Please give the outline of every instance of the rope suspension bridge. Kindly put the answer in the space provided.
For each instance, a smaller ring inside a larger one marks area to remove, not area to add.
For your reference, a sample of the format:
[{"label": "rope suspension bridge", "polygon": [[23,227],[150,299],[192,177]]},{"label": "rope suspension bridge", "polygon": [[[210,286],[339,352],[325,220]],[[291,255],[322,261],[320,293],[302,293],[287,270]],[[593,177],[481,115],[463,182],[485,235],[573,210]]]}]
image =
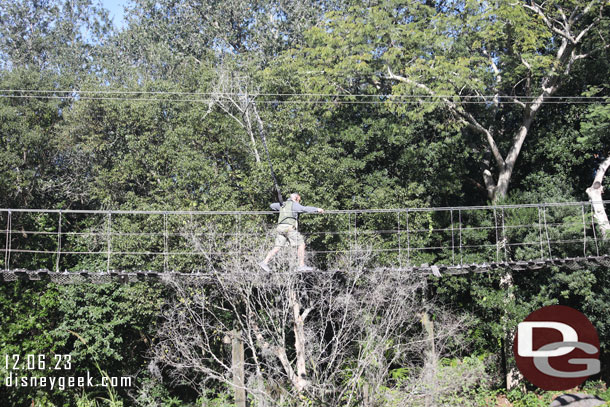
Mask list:
[{"label": "rope suspension bridge", "polygon": [[[417,273],[438,276],[490,271],[495,269],[534,270],[556,265],[578,268],[588,263],[610,266],[609,246],[596,229],[591,202],[534,204],[469,207],[378,209],[354,210],[328,210],[323,215],[301,216],[300,229],[308,241],[308,261],[317,267],[314,272],[335,272],[346,258],[363,262],[371,272]],[[256,265],[272,245],[277,212],[262,211],[109,211],[24,209],[0,209],[2,256],[0,260],[2,281],[29,280],[48,280],[59,283],[120,281],[127,282],[176,276],[194,278],[227,271],[244,274],[263,273]],[[285,263],[273,265],[273,273],[295,273],[295,267]]]}]

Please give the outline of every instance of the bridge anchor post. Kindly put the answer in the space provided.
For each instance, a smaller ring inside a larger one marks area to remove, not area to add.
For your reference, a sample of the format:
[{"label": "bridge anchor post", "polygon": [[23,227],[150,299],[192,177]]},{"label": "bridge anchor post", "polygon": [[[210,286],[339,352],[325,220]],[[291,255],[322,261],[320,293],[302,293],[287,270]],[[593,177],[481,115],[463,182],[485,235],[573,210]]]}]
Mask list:
[{"label": "bridge anchor post", "polygon": [[430,318],[427,312],[423,311],[421,319],[421,322],[427,334],[428,348],[426,352],[425,371],[424,379],[425,381],[424,385],[427,390],[424,399],[425,407],[435,407],[436,405],[434,394],[437,388],[436,381],[436,372],[438,360],[435,347],[434,323]]},{"label": "bridge anchor post", "polygon": [[231,344],[232,352],[232,373],[233,377],[234,399],[236,407],[246,407],[245,376],[245,358],[244,345],[241,339],[241,332],[236,330],[232,330],[222,339],[227,344]]}]

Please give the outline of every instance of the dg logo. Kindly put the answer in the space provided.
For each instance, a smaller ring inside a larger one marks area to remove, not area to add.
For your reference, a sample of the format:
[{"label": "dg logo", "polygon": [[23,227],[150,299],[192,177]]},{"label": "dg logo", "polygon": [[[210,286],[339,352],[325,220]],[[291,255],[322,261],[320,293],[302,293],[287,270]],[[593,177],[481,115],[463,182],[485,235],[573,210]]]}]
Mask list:
[{"label": "dg logo", "polygon": [[571,307],[556,305],[541,308],[531,313],[523,322],[518,325],[513,348],[517,366],[525,378],[533,384],[542,389],[556,391],[567,390],[579,385],[592,375],[600,372],[599,351],[599,339],[595,328],[585,315]]}]

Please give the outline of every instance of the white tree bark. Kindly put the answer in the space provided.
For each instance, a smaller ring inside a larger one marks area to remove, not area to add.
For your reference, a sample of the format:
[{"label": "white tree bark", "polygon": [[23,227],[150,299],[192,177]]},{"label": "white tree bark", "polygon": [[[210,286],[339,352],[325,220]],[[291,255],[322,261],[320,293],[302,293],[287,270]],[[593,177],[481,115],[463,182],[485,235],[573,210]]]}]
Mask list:
[{"label": "white tree bark", "polygon": [[610,164],[610,157],[607,157],[600,165],[597,170],[593,183],[586,191],[591,201],[593,210],[594,217],[601,232],[603,239],[607,239],[610,229],[610,223],[604,207],[602,195],[604,191],[602,183],[605,174]]},{"label": "white tree bark", "polygon": [[293,311],[293,328],[295,336],[294,343],[296,354],[296,360],[297,376],[295,380],[295,386],[300,393],[309,385],[309,381],[307,380],[306,363],[306,358],[305,345],[306,341],[304,327],[304,322],[311,309],[310,308],[301,313],[301,306],[297,298],[296,293],[292,287],[289,291],[289,301]]},{"label": "white tree bark", "polygon": [[246,81],[242,84],[242,80],[233,78],[228,78],[229,75],[225,72],[219,72],[217,88],[213,93],[208,108],[209,113],[215,104],[244,129],[249,137],[251,146],[257,163],[261,161],[252,124],[251,109],[257,94],[251,94]]}]

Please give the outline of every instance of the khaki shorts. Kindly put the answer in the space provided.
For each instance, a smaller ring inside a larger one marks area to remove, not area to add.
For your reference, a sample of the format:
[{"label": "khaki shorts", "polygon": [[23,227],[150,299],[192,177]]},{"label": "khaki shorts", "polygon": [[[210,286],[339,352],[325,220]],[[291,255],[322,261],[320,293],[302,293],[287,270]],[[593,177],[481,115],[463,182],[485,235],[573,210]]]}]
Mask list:
[{"label": "khaki shorts", "polygon": [[298,246],[304,244],[304,239],[302,235],[298,232],[294,226],[285,224],[279,224],[276,229],[277,235],[275,241],[274,246],[279,247],[283,247],[288,245],[288,242],[292,246]]}]

